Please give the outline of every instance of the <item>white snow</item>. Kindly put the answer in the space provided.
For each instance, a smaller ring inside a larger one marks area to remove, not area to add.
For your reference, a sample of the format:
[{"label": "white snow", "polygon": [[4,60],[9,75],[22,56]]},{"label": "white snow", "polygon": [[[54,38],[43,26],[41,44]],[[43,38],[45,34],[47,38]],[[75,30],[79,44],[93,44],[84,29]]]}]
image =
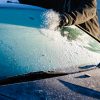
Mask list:
[{"label": "white snow", "polygon": [[58,25],[59,25],[60,19],[59,18],[59,14],[58,13],[53,11],[54,10],[48,10],[48,11],[44,13],[43,18],[44,16],[44,27],[46,27],[48,29],[52,30],[56,30]]}]

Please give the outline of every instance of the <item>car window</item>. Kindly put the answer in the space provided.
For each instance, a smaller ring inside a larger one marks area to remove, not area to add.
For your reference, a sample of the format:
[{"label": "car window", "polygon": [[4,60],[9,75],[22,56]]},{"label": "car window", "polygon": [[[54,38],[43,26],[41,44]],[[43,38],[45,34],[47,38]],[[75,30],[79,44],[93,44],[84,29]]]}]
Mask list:
[{"label": "car window", "polygon": [[66,27],[62,30],[59,31],[49,30],[42,26],[43,21],[43,17],[42,16],[45,11],[45,10],[41,8],[37,9],[23,9],[16,7],[9,8],[7,7],[0,7],[0,79],[16,75],[21,75],[26,73],[42,71],[54,71],[69,72],[79,70],[79,67],[89,65],[95,65],[99,63],[100,61],[100,43],[93,38],[85,32],[75,26]]}]

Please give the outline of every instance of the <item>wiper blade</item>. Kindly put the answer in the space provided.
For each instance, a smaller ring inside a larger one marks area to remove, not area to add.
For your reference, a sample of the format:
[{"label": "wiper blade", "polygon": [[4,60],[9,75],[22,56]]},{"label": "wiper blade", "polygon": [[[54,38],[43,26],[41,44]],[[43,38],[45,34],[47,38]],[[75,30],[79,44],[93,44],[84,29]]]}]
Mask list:
[{"label": "wiper blade", "polygon": [[46,72],[42,71],[37,72],[33,72],[26,74],[16,76],[10,77],[9,77],[5,79],[0,80],[0,86],[5,85],[17,83],[26,82],[38,80],[49,78],[51,78],[61,76],[75,74],[88,71],[93,70],[99,68],[98,66],[99,64],[98,65],[90,69],[86,69],[73,72],[65,73],[67,72],[60,72],[50,71]]},{"label": "wiper blade", "polygon": [[11,77],[1,80],[0,81],[0,85],[5,85],[17,83],[24,82],[32,81],[37,80],[48,78],[60,76],[65,75],[65,73],[56,73],[53,71],[43,72],[45,71],[40,71],[38,72],[32,72],[27,74],[19,75]]}]

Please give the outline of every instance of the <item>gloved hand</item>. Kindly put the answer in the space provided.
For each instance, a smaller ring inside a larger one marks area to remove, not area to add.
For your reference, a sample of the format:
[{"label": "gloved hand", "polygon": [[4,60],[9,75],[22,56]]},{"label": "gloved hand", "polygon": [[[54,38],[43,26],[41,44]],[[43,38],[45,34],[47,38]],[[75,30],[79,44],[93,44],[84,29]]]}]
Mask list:
[{"label": "gloved hand", "polygon": [[63,15],[65,14],[60,14],[59,19],[60,17],[60,20],[58,28],[62,29],[63,27],[68,25],[68,20],[67,16]]}]

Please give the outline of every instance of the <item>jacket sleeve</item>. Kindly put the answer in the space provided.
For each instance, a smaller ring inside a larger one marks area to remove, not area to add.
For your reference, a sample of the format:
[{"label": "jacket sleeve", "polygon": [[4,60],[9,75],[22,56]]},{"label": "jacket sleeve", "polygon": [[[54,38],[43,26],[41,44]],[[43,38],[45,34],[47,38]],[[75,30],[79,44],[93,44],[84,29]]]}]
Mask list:
[{"label": "jacket sleeve", "polygon": [[65,17],[67,17],[69,21],[67,25],[76,25],[81,24],[89,20],[95,16],[96,14],[96,0],[81,0],[81,2],[78,8],[79,9],[77,9],[73,11],[68,13],[64,12]]},{"label": "jacket sleeve", "polygon": [[[41,7],[49,9],[56,9],[60,6],[62,5],[63,1],[64,0],[18,0],[19,2],[23,4],[27,4]],[[58,3],[58,1],[59,1],[59,2]]]}]

